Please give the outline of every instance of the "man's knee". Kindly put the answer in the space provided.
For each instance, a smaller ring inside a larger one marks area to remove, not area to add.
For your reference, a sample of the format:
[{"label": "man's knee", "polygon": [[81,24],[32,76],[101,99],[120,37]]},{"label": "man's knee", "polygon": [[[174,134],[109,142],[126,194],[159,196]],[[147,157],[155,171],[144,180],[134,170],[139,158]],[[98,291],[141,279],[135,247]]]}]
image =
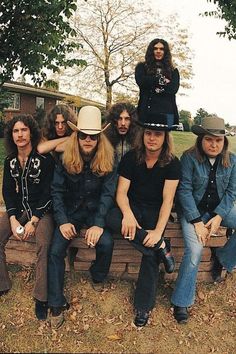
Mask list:
[{"label": "man's knee", "polygon": [[111,234],[108,230],[105,230],[102,235],[97,245],[97,246],[105,252],[108,252],[113,249],[114,244],[114,240]]},{"label": "man's knee", "polygon": [[70,242],[62,242],[65,241],[61,238],[64,237],[57,234],[55,234],[53,238],[53,240],[50,249],[49,253],[49,257],[65,258],[67,254],[67,250],[69,243]]},{"label": "man's knee", "polygon": [[199,243],[195,243],[190,246],[187,246],[185,250],[185,255],[189,256],[190,258],[191,265],[195,266],[199,266],[198,265],[200,262],[202,255],[203,246]]}]

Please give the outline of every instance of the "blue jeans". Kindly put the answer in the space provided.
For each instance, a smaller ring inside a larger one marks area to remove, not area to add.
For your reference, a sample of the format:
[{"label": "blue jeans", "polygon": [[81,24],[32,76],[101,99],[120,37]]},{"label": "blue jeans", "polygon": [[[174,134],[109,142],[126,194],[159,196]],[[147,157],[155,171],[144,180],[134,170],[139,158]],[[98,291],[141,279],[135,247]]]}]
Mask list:
[{"label": "blue jeans", "polygon": [[[184,307],[190,306],[194,303],[195,297],[197,275],[198,269],[201,259],[203,247],[201,243],[199,242],[193,225],[187,222],[184,216],[181,216],[181,222],[183,235],[184,239],[185,249],[175,286],[175,289],[172,295],[171,301],[173,305]],[[232,271],[236,264],[236,232],[234,232],[223,247],[217,249],[216,254],[220,262],[225,268],[228,271]],[[229,228],[236,229],[236,206],[234,206],[226,217],[222,221],[221,225]],[[202,218],[205,224],[210,218],[209,213],[205,213]]]},{"label": "blue jeans", "polygon": [[[49,306],[54,307],[58,307],[63,306],[66,302],[63,289],[64,289],[65,262],[66,252],[68,246],[71,241],[64,238],[61,233],[57,226],[54,236],[49,255],[48,267],[48,302]],[[96,249],[96,260],[91,264],[90,271],[91,275],[94,282],[103,282],[108,274],[111,262],[114,242],[112,237],[110,233],[106,228],[104,231],[95,247]]]},{"label": "blue jeans", "polygon": [[174,114],[170,113],[167,113],[166,115],[168,127],[171,128],[173,126],[174,122]]}]

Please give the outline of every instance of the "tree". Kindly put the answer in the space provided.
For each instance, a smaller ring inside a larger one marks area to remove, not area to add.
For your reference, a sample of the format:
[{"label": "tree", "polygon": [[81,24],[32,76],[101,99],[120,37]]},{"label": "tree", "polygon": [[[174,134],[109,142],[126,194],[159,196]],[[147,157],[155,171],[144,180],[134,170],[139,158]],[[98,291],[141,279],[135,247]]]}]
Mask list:
[{"label": "tree", "polygon": [[198,109],[195,117],[194,118],[194,124],[201,125],[202,121],[202,119],[210,115],[209,114],[209,113],[202,108]]},{"label": "tree", "polygon": [[190,131],[191,129],[192,123],[191,112],[184,110],[180,110],[179,114],[180,118],[180,123],[182,123],[184,128],[184,131]]},{"label": "tree", "polygon": [[106,105],[107,107],[112,103],[114,91],[118,96],[123,94],[128,96],[137,95],[138,89],[134,81],[134,69],[139,60],[143,60],[148,43],[158,35],[166,39],[171,38],[171,43],[174,43],[172,52],[175,60],[182,75],[183,81],[183,85],[188,86],[188,80],[192,74],[192,69],[191,62],[192,54],[187,45],[187,31],[182,29],[174,17],[161,19],[159,15],[142,3],[129,0],[95,0],[84,4],[84,1],[80,0],[76,14],[73,20],[73,25],[77,35],[77,41],[83,45],[83,56],[88,65],[76,72],[68,70],[64,72],[63,81],[65,81],[69,71],[69,83],[71,87],[75,86],[76,75],[78,75],[80,93],[83,92],[83,83],[85,91],[91,90],[96,97],[89,97],[95,99],[102,96],[106,98]]},{"label": "tree", "polygon": [[203,14],[206,16],[213,16],[222,19],[226,21],[226,23],[224,31],[218,32],[216,33],[221,36],[228,37],[228,39],[236,39],[236,0],[207,0],[208,2],[212,2],[217,5],[217,9],[214,11],[208,11]]},{"label": "tree", "polygon": [[0,88],[6,80],[12,79],[15,69],[21,68],[21,73],[31,75],[35,82],[41,82],[45,79],[46,74],[43,68],[49,69],[55,72],[62,66],[71,66],[75,64],[79,65],[83,62],[78,59],[70,58],[66,56],[80,46],[71,40],[75,33],[68,20],[76,9],[76,0],[39,0],[35,1],[29,0],[2,0],[0,4]]}]

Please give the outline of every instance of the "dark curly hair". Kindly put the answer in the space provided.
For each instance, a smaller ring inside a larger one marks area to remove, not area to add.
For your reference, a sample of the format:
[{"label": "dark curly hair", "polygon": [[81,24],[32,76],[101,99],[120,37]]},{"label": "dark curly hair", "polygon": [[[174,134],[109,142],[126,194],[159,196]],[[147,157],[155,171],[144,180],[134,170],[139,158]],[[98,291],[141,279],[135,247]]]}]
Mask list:
[{"label": "dark curly hair", "polygon": [[162,39],[156,38],[150,42],[147,48],[145,56],[145,64],[147,71],[147,73],[152,74],[156,74],[157,62],[154,56],[154,46],[158,43],[159,43],[163,44],[164,48],[164,56],[160,63],[157,63],[162,66],[163,71],[164,75],[168,78],[171,79],[172,72],[174,68],[172,60],[172,56],[170,50],[168,42]]},{"label": "dark curly hair", "polygon": [[14,142],[12,133],[13,131],[14,126],[17,122],[21,122],[30,129],[31,139],[32,148],[35,150],[41,138],[41,134],[40,129],[37,122],[33,117],[32,115],[23,114],[23,115],[14,116],[12,119],[7,122],[4,131],[4,141],[5,147],[7,154],[16,153],[17,153],[17,147],[15,143]]},{"label": "dark curly hair", "polygon": [[[76,118],[75,114],[72,109],[68,106],[64,104],[58,104],[50,111],[45,120],[43,128],[43,137],[47,139],[48,140],[50,140],[58,138],[55,127],[55,121],[58,114],[61,114],[66,122],[69,120],[76,124]],[[72,131],[68,125],[67,124],[65,136],[67,136],[71,135]]]},{"label": "dark curly hair", "polygon": [[129,142],[132,146],[134,142],[134,140],[138,130],[140,129],[136,124],[137,118],[137,114],[135,106],[128,102],[119,102],[113,105],[112,105],[106,116],[106,121],[107,123],[111,123],[104,133],[108,138],[114,147],[117,145],[120,140],[120,135],[116,127],[117,126],[117,122],[119,118],[121,113],[126,110],[130,116],[131,122],[129,129],[126,135],[127,142]]}]

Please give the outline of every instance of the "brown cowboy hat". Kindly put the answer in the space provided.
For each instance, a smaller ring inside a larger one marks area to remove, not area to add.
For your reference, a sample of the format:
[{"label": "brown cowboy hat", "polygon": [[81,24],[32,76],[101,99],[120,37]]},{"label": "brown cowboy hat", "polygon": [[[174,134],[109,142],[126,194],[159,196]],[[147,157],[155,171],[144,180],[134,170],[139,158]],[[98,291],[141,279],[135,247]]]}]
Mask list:
[{"label": "brown cowboy hat", "polygon": [[67,121],[68,124],[73,131],[80,131],[84,133],[89,135],[93,135],[98,134],[104,131],[110,124],[111,123],[107,124],[103,129],[102,127],[101,112],[97,107],[93,106],[85,106],[80,109],[77,122],[77,125],[76,125],[69,121]]},{"label": "brown cowboy hat", "polygon": [[192,128],[192,132],[197,135],[204,135],[209,134],[215,136],[226,136],[226,132],[224,120],[223,119],[213,115],[207,117],[202,120],[202,125],[193,125]]}]

